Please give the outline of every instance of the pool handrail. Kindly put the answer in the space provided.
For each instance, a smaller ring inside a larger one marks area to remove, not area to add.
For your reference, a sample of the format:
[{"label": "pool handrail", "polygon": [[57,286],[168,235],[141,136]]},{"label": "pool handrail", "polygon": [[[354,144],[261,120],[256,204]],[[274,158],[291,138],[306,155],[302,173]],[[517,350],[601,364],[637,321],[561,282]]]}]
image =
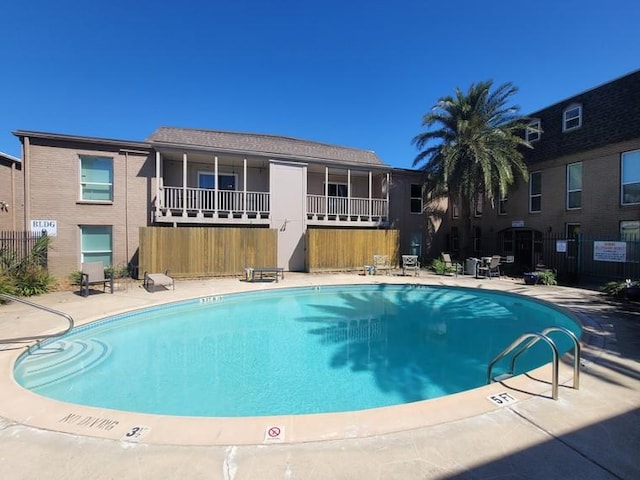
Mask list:
[{"label": "pool handrail", "polygon": [[68,327],[62,331],[50,334],[46,334],[9,338],[0,338],[0,344],[23,342],[35,340],[36,341],[62,336],[71,331],[74,326],[74,321],[71,315],[30,301],[12,296],[4,293],[0,293],[0,298],[21,303],[65,318],[68,322]]},{"label": "pool handrail", "polygon": [[536,342],[542,340],[550,346],[552,353],[552,398],[557,401],[558,397],[558,378],[559,364],[558,357],[559,357],[557,348],[552,340],[542,333],[531,332],[523,334],[515,341],[494,358],[488,365],[487,374],[487,383],[489,384],[493,382],[493,378],[491,376],[493,365],[510,353],[517,347],[521,345],[526,340],[537,338]]},{"label": "pool handrail", "polygon": [[[547,336],[552,332],[561,332],[566,334],[573,342],[573,389],[579,390],[580,378],[580,368],[581,348],[579,340],[573,332],[564,327],[555,326],[545,328],[541,331],[542,335]],[[515,369],[515,364],[517,357],[537,343],[541,338],[533,338],[516,353],[511,358],[510,371],[511,375]]]}]

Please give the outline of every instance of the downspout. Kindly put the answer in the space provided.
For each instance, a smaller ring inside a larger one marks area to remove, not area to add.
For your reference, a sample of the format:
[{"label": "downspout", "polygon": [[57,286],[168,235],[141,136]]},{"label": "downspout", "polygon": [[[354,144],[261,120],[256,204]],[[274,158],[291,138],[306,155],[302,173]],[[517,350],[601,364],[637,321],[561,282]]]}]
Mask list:
[{"label": "downspout", "polygon": [[125,211],[124,215],[125,219],[125,258],[128,265],[129,263],[129,241],[128,208],[128,163],[129,159],[127,150],[125,153],[125,180],[124,184],[125,188]]},{"label": "downspout", "polygon": [[31,199],[30,190],[30,142],[29,137],[24,136],[23,139],[22,165],[23,171],[23,202],[24,206],[23,217],[23,227],[25,232],[29,231],[30,212],[31,206],[30,197]]}]

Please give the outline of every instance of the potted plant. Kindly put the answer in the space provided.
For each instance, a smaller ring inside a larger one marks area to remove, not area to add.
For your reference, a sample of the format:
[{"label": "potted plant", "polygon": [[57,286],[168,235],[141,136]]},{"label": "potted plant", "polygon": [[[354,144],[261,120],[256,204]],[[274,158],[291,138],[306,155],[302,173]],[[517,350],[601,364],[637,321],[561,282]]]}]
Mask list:
[{"label": "potted plant", "polygon": [[528,285],[534,285],[536,284],[538,280],[538,276],[536,273],[530,272],[526,272],[522,275],[524,275],[524,283]]}]

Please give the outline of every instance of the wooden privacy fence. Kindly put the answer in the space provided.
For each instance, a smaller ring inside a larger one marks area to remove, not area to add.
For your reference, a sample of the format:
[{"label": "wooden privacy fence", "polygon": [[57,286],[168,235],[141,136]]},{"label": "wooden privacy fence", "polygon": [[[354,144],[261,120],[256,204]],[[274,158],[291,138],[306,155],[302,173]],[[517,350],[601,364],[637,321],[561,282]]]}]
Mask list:
[{"label": "wooden privacy fence", "polygon": [[391,265],[397,265],[399,256],[399,230],[331,229],[307,229],[307,271],[312,272],[339,270],[353,270],[362,269],[364,265],[371,265],[373,261],[373,255],[388,255]]},{"label": "wooden privacy fence", "polygon": [[169,270],[172,276],[185,277],[241,275],[247,266],[275,266],[277,261],[277,230],[263,228],[231,228],[185,227],[176,228],[166,227],[141,227],[139,233],[140,242],[138,275],[140,278],[144,273],[163,272]]}]

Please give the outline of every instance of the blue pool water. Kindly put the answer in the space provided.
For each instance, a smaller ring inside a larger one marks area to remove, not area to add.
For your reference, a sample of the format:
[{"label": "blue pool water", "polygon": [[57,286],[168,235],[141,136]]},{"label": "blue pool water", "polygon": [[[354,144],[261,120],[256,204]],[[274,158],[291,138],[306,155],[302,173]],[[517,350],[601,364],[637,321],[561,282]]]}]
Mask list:
[{"label": "blue pool water", "polygon": [[[509,294],[458,288],[406,285],[358,285],[270,290],[266,292],[209,297],[146,309],[106,319],[76,329],[70,334],[23,354],[15,365],[14,376],[22,386],[42,395],[67,402],[146,413],[189,416],[252,416],[318,413],[365,409],[429,399],[485,385],[487,365],[497,354],[524,332],[538,332],[549,326],[563,326],[580,336],[580,326],[564,312],[541,302]],[[541,342],[518,359],[519,372],[550,362],[549,348]],[[555,339],[561,351],[567,351],[572,344],[564,338]],[[508,367],[506,363],[493,369],[496,375]]]}]

